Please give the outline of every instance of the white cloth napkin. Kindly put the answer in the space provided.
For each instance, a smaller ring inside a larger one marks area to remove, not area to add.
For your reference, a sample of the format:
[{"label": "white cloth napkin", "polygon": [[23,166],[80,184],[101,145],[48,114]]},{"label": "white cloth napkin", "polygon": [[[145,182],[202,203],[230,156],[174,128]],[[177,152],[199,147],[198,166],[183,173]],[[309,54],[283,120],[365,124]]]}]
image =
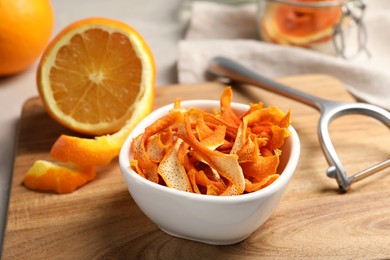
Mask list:
[{"label": "white cloth napkin", "polygon": [[252,69],[268,77],[279,77],[292,75],[313,74],[327,74],[335,77],[342,81],[356,98],[385,108],[390,110],[390,30],[390,17],[388,13],[390,9],[390,1],[372,0],[368,2],[364,21],[368,31],[368,47],[371,53],[371,58],[367,60],[366,58],[350,60],[346,60],[329,55],[301,48],[277,45],[263,42],[257,40],[256,25],[256,6],[252,4],[238,6],[234,5],[227,5],[202,1],[193,3],[188,28],[185,38],[179,43],[178,66],[178,77],[180,84],[206,82],[205,71],[210,60],[216,56],[223,56],[231,58]]}]

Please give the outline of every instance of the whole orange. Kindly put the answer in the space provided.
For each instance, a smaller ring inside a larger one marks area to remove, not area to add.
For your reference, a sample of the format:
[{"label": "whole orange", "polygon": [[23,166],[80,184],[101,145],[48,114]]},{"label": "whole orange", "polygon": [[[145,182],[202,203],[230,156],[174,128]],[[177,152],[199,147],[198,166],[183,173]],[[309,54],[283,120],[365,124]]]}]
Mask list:
[{"label": "whole orange", "polygon": [[30,66],[40,55],[48,43],[53,29],[54,21],[54,15],[50,0],[0,0],[0,76],[16,74]]}]

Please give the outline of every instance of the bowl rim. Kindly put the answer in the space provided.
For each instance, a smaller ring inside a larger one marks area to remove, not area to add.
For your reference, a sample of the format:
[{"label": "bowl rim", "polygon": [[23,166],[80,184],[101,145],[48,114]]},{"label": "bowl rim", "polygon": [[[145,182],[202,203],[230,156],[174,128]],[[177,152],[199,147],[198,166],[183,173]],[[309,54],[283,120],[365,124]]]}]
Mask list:
[{"label": "bowl rim", "polygon": [[[146,123],[153,118],[159,118],[173,108],[173,103],[165,105],[153,111],[142,120],[136,126],[126,138],[121,148],[119,156],[119,162],[122,173],[126,180],[126,175],[138,182],[140,182],[148,187],[156,190],[162,192],[188,199],[203,202],[235,203],[243,201],[249,201],[258,199],[260,197],[266,197],[282,189],[285,184],[288,183],[292,176],[298,163],[300,154],[300,142],[298,134],[291,124],[288,128],[291,134],[289,137],[291,144],[290,158],[286,164],[284,169],[279,178],[270,185],[260,190],[254,192],[232,196],[214,196],[187,192],[174,189],[149,181],[138,174],[129,167],[130,161],[130,148],[133,138],[144,132],[145,127],[150,125],[151,123]],[[199,99],[201,100],[185,100],[181,101],[181,106],[186,108],[193,107],[204,106],[206,105],[212,107],[220,104],[220,100]],[[236,102],[231,102],[232,108],[237,110],[248,109],[250,105]]]}]

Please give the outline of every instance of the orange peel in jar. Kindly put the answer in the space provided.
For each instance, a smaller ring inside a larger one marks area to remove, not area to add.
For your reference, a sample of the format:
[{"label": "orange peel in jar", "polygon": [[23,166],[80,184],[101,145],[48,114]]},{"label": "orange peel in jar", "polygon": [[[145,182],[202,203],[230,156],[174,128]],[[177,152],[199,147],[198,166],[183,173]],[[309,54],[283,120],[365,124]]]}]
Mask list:
[{"label": "orange peel in jar", "polygon": [[262,103],[251,104],[248,110],[241,114],[237,114],[231,107],[233,93],[231,87],[226,87],[220,98],[220,109],[212,113],[195,108],[185,109],[180,106],[180,100],[175,101],[174,109],[147,127],[143,133],[134,138],[130,148],[133,155],[130,166],[136,173],[150,181],[180,190],[200,194],[221,196],[236,195],[257,191],[271,184],[279,177],[278,170],[281,148],[285,140],[290,134],[288,130],[291,121],[290,112],[285,113],[276,107],[264,108]]},{"label": "orange peel in jar", "polygon": [[309,0],[290,0],[291,4],[285,3],[270,3],[266,6],[263,17],[261,20],[261,33],[264,40],[284,45],[291,45],[305,47],[309,47],[312,45],[329,41],[333,38],[333,29],[335,25],[339,23],[342,15],[341,7],[339,6],[320,7],[302,6],[294,5],[294,2],[298,2],[299,4],[307,2],[329,2],[329,0],[321,1]]}]

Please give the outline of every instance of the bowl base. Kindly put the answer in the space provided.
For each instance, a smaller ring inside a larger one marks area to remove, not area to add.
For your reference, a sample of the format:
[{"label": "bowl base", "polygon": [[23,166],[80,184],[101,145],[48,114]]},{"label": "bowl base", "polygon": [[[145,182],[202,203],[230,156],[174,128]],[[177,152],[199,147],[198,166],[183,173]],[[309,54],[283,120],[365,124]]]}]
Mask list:
[{"label": "bowl base", "polygon": [[242,237],[231,239],[221,240],[215,239],[217,240],[209,239],[205,239],[190,237],[182,235],[172,232],[166,230],[166,229],[159,227],[162,231],[169,235],[179,238],[189,240],[203,243],[211,245],[230,245],[235,244],[241,242],[249,237],[251,234]]}]

